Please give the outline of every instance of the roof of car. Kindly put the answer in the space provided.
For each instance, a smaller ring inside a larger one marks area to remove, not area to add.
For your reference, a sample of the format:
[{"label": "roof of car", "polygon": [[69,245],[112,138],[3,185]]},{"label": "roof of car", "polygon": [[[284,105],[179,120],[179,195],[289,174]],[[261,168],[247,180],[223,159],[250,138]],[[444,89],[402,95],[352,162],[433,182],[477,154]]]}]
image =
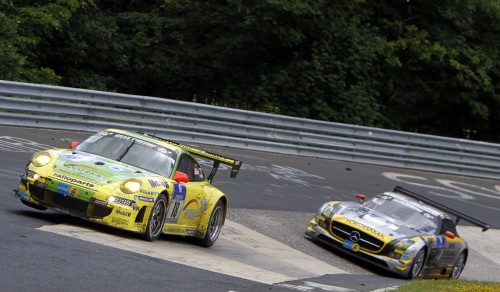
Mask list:
[{"label": "roof of car", "polygon": [[398,193],[394,192],[385,192],[384,195],[392,197],[409,204],[409,205],[419,209],[428,213],[431,215],[435,216],[444,215],[448,215],[444,212],[434,207],[428,205],[422,202],[410,197],[403,194]]}]

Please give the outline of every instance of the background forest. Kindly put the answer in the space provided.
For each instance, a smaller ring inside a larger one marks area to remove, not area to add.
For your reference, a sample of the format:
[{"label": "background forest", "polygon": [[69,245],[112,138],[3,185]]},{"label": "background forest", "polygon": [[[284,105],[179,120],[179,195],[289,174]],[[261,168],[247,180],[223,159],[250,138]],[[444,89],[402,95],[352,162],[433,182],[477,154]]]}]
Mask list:
[{"label": "background forest", "polygon": [[0,0],[0,79],[74,87],[152,96],[343,123],[494,142],[500,142],[500,95],[499,91],[500,63],[500,4],[498,0],[381,0],[377,1],[345,0],[101,0]]}]

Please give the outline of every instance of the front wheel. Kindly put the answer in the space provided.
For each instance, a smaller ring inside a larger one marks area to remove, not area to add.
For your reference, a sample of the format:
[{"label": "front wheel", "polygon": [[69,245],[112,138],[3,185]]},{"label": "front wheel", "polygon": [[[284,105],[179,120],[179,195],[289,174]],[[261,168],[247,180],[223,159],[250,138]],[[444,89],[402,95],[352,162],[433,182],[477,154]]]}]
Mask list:
[{"label": "front wheel", "polygon": [[424,265],[425,259],[425,250],[423,249],[421,249],[417,254],[414,259],[410,270],[408,276],[409,279],[416,279],[420,273]]},{"label": "front wheel", "polygon": [[167,200],[164,194],[160,194],[155,203],[151,211],[147,225],[146,231],[144,235],[146,240],[153,241],[157,239],[160,235],[164,224],[166,213]]},{"label": "front wheel", "polygon": [[466,258],[464,250],[462,253],[460,253],[452,269],[452,271],[450,275],[450,278],[454,279],[458,279],[465,266]]},{"label": "front wheel", "polygon": [[219,236],[220,234],[225,217],[224,212],[224,208],[225,206],[223,201],[219,200],[215,206],[212,212],[204,238],[200,240],[200,244],[205,247],[209,247],[213,245]]}]

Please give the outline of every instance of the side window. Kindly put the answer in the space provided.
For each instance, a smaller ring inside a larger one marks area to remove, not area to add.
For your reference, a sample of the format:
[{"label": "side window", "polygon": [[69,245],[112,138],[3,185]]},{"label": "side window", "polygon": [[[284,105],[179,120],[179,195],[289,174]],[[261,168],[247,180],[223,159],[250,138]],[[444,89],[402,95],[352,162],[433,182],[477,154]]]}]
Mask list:
[{"label": "side window", "polygon": [[190,161],[189,156],[183,154],[179,160],[179,165],[177,166],[177,170],[180,171],[181,171],[188,175],[189,179],[190,180],[191,180],[191,176],[189,174],[189,168],[190,170],[189,163]]},{"label": "side window", "polygon": [[445,218],[442,221],[440,232],[440,234],[445,234],[446,230],[447,231],[453,232],[457,237],[458,235],[454,222],[451,219]]},{"label": "side window", "polygon": [[203,172],[199,164],[189,156],[187,155],[182,155],[180,159],[179,164],[177,170],[185,173],[188,175],[189,181],[204,181],[205,177]]},{"label": "side window", "polygon": [[205,180],[205,176],[203,171],[200,165],[195,161],[193,161],[194,163],[194,181],[203,181]]}]

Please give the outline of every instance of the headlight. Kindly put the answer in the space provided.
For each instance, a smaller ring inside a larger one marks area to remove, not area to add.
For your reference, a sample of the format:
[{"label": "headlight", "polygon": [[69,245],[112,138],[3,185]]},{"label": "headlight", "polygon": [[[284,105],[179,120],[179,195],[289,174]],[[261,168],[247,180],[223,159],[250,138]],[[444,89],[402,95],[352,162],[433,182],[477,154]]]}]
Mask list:
[{"label": "headlight", "polygon": [[41,152],[34,155],[31,161],[36,167],[41,167],[46,165],[51,161],[51,157],[49,153],[47,152]]},{"label": "headlight", "polygon": [[120,187],[121,191],[127,194],[130,194],[138,192],[141,188],[141,181],[137,179],[128,179],[122,183]]},{"label": "headlight", "polygon": [[329,203],[324,203],[317,211],[315,215],[316,222],[317,221],[319,220],[319,216],[323,213],[324,209],[329,206]]},{"label": "headlight", "polygon": [[403,239],[395,244],[394,247],[396,249],[405,251],[407,249],[412,245],[416,242],[415,241],[408,239]]},{"label": "headlight", "polygon": [[388,256],[395,259],[401,259],[399,258],[407,259],[411,259],[411,253],[407,253],[406,250],[415,243],[415,241],[408,239],[404,239],[394,244],[393,249],[394,247],[394,249],[388,253]]}]

